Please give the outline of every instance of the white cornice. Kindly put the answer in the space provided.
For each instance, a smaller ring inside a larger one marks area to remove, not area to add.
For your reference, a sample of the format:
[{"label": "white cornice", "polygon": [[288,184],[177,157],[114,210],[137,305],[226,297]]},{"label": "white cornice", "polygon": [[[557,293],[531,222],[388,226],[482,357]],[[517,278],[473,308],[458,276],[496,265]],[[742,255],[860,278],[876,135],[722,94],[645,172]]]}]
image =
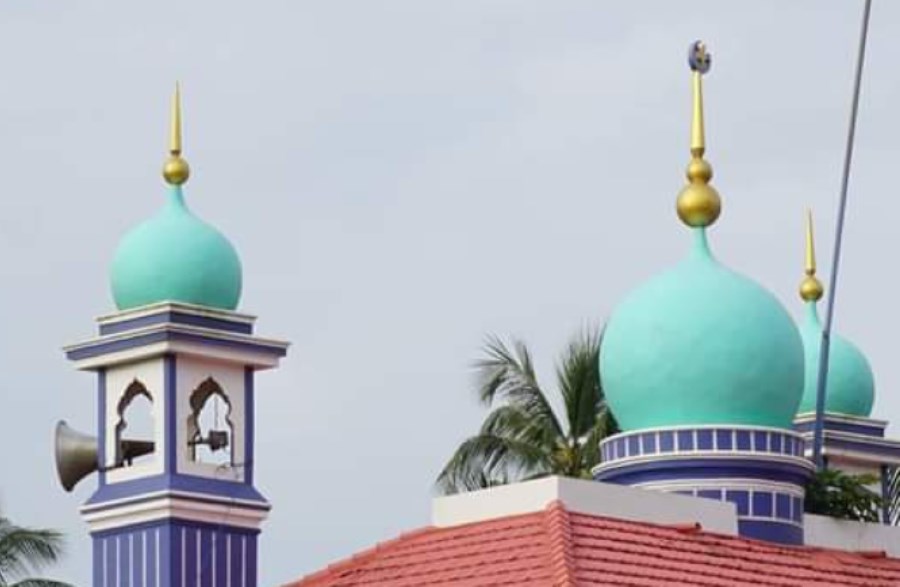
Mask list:
[{"label": "white cornice", "polygon": [[156,314],[167,311],[175,311],[179,313],[212,318],[223,319],[228,321],[252,324],[256,320],[256,316],[248,314],[181,302],[171,301],[165,301],[103,315],[96,318],[97,322],[103,325],[110,324]]},{"label": "white cornice", "polygon": [[81,509],[82,517],[87,523],[91,532],[95,532],[172,518],[219,525],[233,526],[250,529],[259,529],[262,522],[268,515],[268,510],[243,506],[236,500],[232,503],[213,503],[201,502],[170,496],[133,503],[126,503],[118,507],[110,507],[104,503],[104,509],[85,507]]}]

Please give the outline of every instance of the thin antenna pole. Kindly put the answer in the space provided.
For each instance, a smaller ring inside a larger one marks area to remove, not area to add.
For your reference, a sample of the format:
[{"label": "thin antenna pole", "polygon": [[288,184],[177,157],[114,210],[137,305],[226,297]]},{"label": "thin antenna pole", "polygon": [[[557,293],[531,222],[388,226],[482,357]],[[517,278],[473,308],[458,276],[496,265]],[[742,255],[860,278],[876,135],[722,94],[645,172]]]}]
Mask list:
[{"label": "thin antenna pole", "polygon": [[830,342],[834,307],[837,291],[837,281],[850,173],[865,52],[871,6],[871,0],[865,0],[858,50],[854,87],[844,161],[838,212],[837,217],[831,271],[829,279],[829,294],[826,309],[826,316],[821,339],[817,385],[815,421],[813,445],[813,459],[818,470],[824,470],[823,446],[824,428],[825,394],[828,369]]}]

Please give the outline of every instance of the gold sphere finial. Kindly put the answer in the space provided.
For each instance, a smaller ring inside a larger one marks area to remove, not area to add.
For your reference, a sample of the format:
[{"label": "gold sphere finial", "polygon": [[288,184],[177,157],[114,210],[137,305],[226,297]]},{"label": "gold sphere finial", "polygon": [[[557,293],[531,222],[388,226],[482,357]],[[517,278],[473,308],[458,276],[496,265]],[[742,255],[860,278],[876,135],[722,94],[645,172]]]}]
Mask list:
[{"label": "gold sphere finial", "polygon": [[165,161],[162,172],[165,180],[171,185],[182,185],[187,181],[190,175],[190,168],[186,160],[181,157],[176,155],[172,155]]},{"label": "gold sphere finial", "polygon": [[801,282],[799,289],[800,296],[805,301],[817,301],[821,299],[824,293],[824,288],[820,281],[816,277],[806,276]]},{"label": "gold sphere finial", "polygon": [[703,42],[697,40],[689,47],[688,62],[692,72],[693,94],[693,109],[690,152],[692,157],[686,171],[688,183],[679,194],[676,207],[679,218],[687,225],[693,227],[706,227],[714,223],[721,213],[721,199],[718,193],[709,183],[713,175],[712,167],[703,157],[705,150],[705,137],[702,86],[702,76],[709,71],[711,64],[711,56]]},{"label": "gold sphere finial", "polygon": [[805,275],[800,284],[799,291],[801,298],[805,301],[818,301],[824,295],[824,287],[816,276],[816,265],[814,241],[812,211],[807,209],[806,238]]},{"label": "gold sphere finial", "polygon": [[169,156],[165,162],[162,171],[164,179],[171,185],[182,185],[187,181],[190,175],[190,168],[187,162],[181,155],[182,150],[180,85],[176,82],[175,91],[172,98]]}]

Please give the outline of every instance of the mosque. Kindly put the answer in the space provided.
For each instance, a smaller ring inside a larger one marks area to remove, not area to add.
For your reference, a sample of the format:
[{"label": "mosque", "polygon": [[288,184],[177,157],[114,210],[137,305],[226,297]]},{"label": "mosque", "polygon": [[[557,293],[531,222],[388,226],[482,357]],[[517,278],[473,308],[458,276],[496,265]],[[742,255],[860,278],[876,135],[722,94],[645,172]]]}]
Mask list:
[{"label": "mosque", "polygon": [[[704,46],[697,42],[690,52],[693,108],[687,182],[677,198],[677,215],[687,228],[688,252],[683,260],[634,290],[610,315],[599,358],[604,389],[622,432],[603,440],[593,481],[551,477],[435,499],[431,523],[291,583],[292,587],[459,585],[575,586],[580,585],[781,585],[900,586],[900,531],[883,511],[883,524],[855,522],[804,513],[804,487],[816,468],[811,460],[821,328],[817,305],[825,290],[817,278],[811,217],[807,229],[806,265],[800,288],[802,319],[799,326],[772,293],[717,261],[709,232],[723,208],[705,152],[702,81],[711,63]],[[182,153],[180,100],[177,90],[173,102],[170,153],[163,169],[169,195],[159,212],[124,236],[113,259],[110,281],[117,311],[98,319],[98,335],[64,350],[76,368],[97,375],[97,437],[76,433],[61,422],[57,432],[58,470],[66,489],[96,470],[97,489],[80,509],[93,541],[94,587],[256,587],[259,534],[271,506],[254,485],[254,376],[258,370],[276,368],[289,343],[255,335],[253,316],[238,312],[242,282],[241,261],[227,238],[190,212],[183,189],[191,173]],[[885,494],[889,471],[900,465],[900,442],[884,437],[887,422],[870,418],[875,388],[871,366],[856,345],[835,335],[832,339],[826,391],[823,452],[828,468],[876,475]],[[136,401],[147,401],[155,423],[150,441],[127,437],[129,407]]]}]

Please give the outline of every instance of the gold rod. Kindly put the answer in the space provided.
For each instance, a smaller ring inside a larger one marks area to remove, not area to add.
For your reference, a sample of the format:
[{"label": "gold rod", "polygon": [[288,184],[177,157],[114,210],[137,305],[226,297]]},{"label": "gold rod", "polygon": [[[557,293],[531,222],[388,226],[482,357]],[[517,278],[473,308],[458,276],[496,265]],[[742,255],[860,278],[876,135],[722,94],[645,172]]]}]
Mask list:
[{"label": "gold rod", "polygon": [[698,158],[702,157],[705,151],[705,137],[702,86],[702,73],[696,70],[692,72],[693,92],[693,112],[691,134],[691,146],[690,148],[692,156]]},{"label": "gold rod", "polygon": [[170,150],[171,155],[180,155],[182,151],[181,112],[180,83],[176,82],[175,91],[172,98],[171,115]]}]

